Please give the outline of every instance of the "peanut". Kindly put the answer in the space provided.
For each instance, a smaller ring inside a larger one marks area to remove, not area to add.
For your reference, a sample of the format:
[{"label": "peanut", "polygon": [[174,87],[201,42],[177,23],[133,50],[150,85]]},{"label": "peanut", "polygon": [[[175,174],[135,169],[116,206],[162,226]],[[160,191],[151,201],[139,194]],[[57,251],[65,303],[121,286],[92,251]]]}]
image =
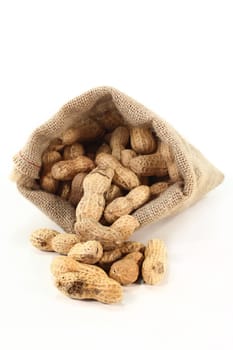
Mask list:
[{"label": "peanut", "polygon": [[51,169],[54,164],[62,159],[62,157],[60,153],[56,151],[45,151],[42,156],[42,172],[40,178],[40,184],[41,188],[47,192],[51,193],[55,193],[57,191],[58,185],[58,181],[53,178],[51,174]]},{"label": "peanut", "polygon": [[143,185],[135,188],[129,192],[126,196],[117,198],[113,200],[110,204],[107,205],[104,212],[104,216],[107,221],[107,222],[111,223],[113,222],[121,216],[129,214],[140,207],[148,201],[150,197],[150,190],[149,186],[145,186]]},{"label": "peanut", "polygon": [[135,217],[128,215],[126,215],[121,217],[113,223],[110,227],[104,226],[95,220],[91,218],[84,218],[76,222],[75,226],[75,230],[80,239],[85,241],[90,240],[96,240],[101,243],[105,250],[111,250],[124,241],[128,239],[139,226],[139,223]]},{"label": "peanut", "polygon": [[181,180],[181,176],[180,175],[175,161],[174,156],[172,153],[171,147],[169,147],[169,145],[161,141],[159,144],[157,153],[163,158],[167,165],[169,178],[172,182],[176,182]]},{"label": "peanut", "polygon": [[65,181],[61,183],[60,183],[58,188],[58,192],[57,194],[62,198],[66,200],[68,200],[70,195],[71,186],[71,182],[69,181]]},{"label": "peanut", "polygon": [[70,194],[69,198],[69,202],[73,204],[76,207],[83,195],[83,183],[85,176],[86,178],[87,173],[83,172],[85,173],[79,173],[74,177],[72,181]]},{"label": "peanut", "polygon": [[101,244],[97,241],[87,241],[83,243],[78,243],[73,246],[70,250],[68,254],[68,256],[78,261],[88,264],[94,264],[98,262],[101,258],[103,254],[103,249]]},{"label": "peanut", "polygon": [[107,264],[112,263],[117,260],[121,258],[122,256],[121,248],[115,248],[115,249],[107,251],[104,251],[102,256],[100,260],[99,259],[99,264]]},{"label": "peanut", "polygon": [[80,242],[80,240],[76,234],[62,233],[63,234],[59,234],[52,239],[51,242],[52,251],[54,251],[60,254],[64,254],[64,255],[68,254],[68,253],[73,246],[79,242]]},{"label": "peanut", "polygon": [[53,259],[51,266],[51,271],[54,277],[67,272],[78,272],[81,274],[86,274],[87,272],[91,272],[96,274],[99,278],[104,278],[106,277],[106,273],[100,268],[96,266],[82,263],[79,262],[70,257],[66,256],[58,256]]},{"label": "peanut", "polygon": [[129,132],[126,126],[120,126],[119,127],[115,129],[112,133],[110,140],[110,146],[112,150],[112,154],[116,159],[120,160],[121,158],[121,151],[125,148],[128,143],[129,139]]},{"label": "peanut", "polygon": [[[122,300],[122,289],[119,283],[115,281],[107,276],[103,277],[102,270],[96,266],[92,266],[93,270],[90,268],[83,271],[72,272],[68,272],[57,276],[55,284],[60,291],[69,297],[76,299],[93,299],[103,303],[116,303]],[[101,270],[101,274],[97,274],[97,269]]]},{"label": "peanut", "polygon": [[81,155],[84,155],[85,151],[84,152],[84,148],[79,142],[78,144],[77,142],[73,144],[64,148],[63,156],[64,160],[69,160],[74,159]]},{"label": "peanut", "polygon": [[137,174],[143,176],[151,176],[155,175],[159,177],[167,175],[168,173],[167,165],[165,161],[161,156],[160,154],[154,153],[153,154],[147,155],[138,156],[134,158],[131,159],[129,165],[130,169]]},{"label": "peanut", "polygon": [[143,257],[142,253],[138,252],[134,252],[127,255],[122,259],[117,261],[118,262],[114,262],[110,269],[109,276],[118,282],[123,285],[127,285],[133,283],[138,279],[139,275],[139,265],[142,261]]},{"label": "peanut", "polygon": [[121,155],[120,159],[123,166],[125,167],[129,167],[129,163],[131,159],[137,156],[136,152],[134,150],[130,149],[125,149],[121,151]]},{"label": "peanut", "polygon": [[112,184],[107,192],[105,196],[106,204],[106,205],[113,201],[115,199],[122,196],[123,194],[122,190],[116,185]]},{"label": "peanut", "polygon": [[99,166],[86,176],[83,182],[83,186],[84,194],[78,205],[76,209],[76,217],[77,221],[87,217],[92,218],[97,221],[99,221],[103,213],[105,204],[105,200],[104,195],[110,187],[112,178],[113,178],[114,172],[111,168],[107,168]]},{"label": "peanut", "polygon": [[51,172],[46,173],[48,174],[42,174],[40,178],[40,187],[45,191],[51,193],[56,193],[56,192],[58,188],[59,182],[53,178]]},{"label": "peanut", "polygon": [[136,126],[130,128],[130,140],[131,146],[134,151],[139,154],[149,154],[155,152],[156,148],[156,142],[155,138],[152,133],[151,129],[147,126]]},{"label": "peanut", "polygon": [[48,172],[49,172],[54,164],[62,159],[62,157],[60,153],[56,151],[47,151],[43,153],[42,157],[42,161],[43,171],[47,173]]},{"label": "peanut", "polygon": [[134,241],[125,241],[120,248],[122,255],[127,254],[135,252],[139,252],[144,253],[145,247],[143,243]]},{"label": "peanut", "polygon": [[89,171],[93,169],[94,168],[94,164],[92,160],[91,160],[85,156],[78,156],[78,157],[72,160],[70,160],[60,161],[53,165],[51,172],[53,177],[58,180],[72,180],[77,173],[82,172]]},{"label": "peanut", "polygon": [[113,182],[120,187],[127,190],[130,190],[136,187],[140,184],[139,180],[137,176],[134,172],[127,168],[123,167],[119,161],[113,156],[109,154],[101,153],[97,155],[96,160],[96,164],[98,165],[111,167],[115,172],[113,179]]},{"label": "peanut", "polygon": [[165,275],[167,267],[167,253],[166,248],[164,242],[158,239],[154,239],[149,241],[146,247],[145,252],[145,259],[142,266],[142,276],[145,283],[153,285],[158,283],[161,282]]},{"label": "peanut", "polygon": [[79,267],[79,263],[75,260],[69,257],[65,256],[58,256],[54,258],[51,264],[51,271],[53,275],[54,276],[56,277],[67,272],[75,272],[77,271]]},{"label": "peanut", "polygon": [[62,137],[62,140],[65,145],[70,145],[76,142],[82,142],[94,140],[103,135],[103,128],[95,121],[89,118],[87,118],[77,127],[72,127],[65,131],[65,132]]},{"label": "peanut", "polygon": [[112,153],[111,148],[107,143],[102,143],[102,145],[100,145],[96,152],[96,156],[100,153],[105,153],[110,154]]},{"label": "peanut", "polygon": [[38,229],[31,233],[30,240],[33,246],[41,250],[46,251],[53,251],[52,245],[52,239],[60,233],[56,231],[49,229]]},{"label": "peanut", "polygon": [[152,196],[157,196],[166,190],[169,186],[168,182],[157,182],[150,186],[150,191]]}]

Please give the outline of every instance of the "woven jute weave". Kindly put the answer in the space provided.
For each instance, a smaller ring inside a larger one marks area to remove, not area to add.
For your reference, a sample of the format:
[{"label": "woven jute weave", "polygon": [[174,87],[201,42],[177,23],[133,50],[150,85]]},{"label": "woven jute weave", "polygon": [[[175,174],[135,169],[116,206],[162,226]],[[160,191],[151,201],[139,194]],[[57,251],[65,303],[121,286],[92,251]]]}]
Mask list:
[{"label": "woven jute weave", "polygon": [[157,198],[152,200],[132,214],[140,221],[141,226],[161,219],[178,212],[188,207],[199,199],[206,193],[222,182],[223,178],[223,174],[217,169],[196,149],[180,136],[178,132],[164,120],[141,104],[113,87],[100,87],[88,91],[65,104],[54,116],[45,123],[37,128],[30,136],[26,144],[20,152],[14,156],[14,162],[17,186],[20,192],[55,222],[67,232],[73,232],[75,217],[75,208],[68,202],[53,194],[47,193],[39,189],[36,185],[36,179],[38,179],[41,165],[41,156],[43,152],[48,146],[51,140],[62,135],[66,129],[77,123],[88,115],[88,111],[99,101],[112,101],[125,120],[126,124],[135,125],[150,124],[159,138],[170,146],[180,175],[183,180],[183,184],[176,183],[171,186]]}]

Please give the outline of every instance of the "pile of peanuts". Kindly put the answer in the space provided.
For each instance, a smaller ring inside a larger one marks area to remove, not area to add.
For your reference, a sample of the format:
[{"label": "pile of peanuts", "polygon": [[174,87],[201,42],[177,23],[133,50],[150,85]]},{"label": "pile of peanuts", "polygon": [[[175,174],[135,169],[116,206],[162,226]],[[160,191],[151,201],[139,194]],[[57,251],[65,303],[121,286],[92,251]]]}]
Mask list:
[{"label": "pile of peanuts", "polygon": [[166,248],[163,242],[158,239],[150,240],[145,248],[141,242],[129,241],[130,236],[140,225],[137,219],[130,214],[151,200],[156,198],[172,184],[181,180],[172,154],[169,147],[156,136],[149,125],[131,126],[125,124],[123,118],[115,108],[111,110],[92,114],[82,120],[79,124],[67,129],[61,137],[53,140],[43,154],[39,183],[41,189],[60,197],[72,204],[76,209],[76,221],[74,227],[74,233],[59,233],[53,230],[41,229],[34,231],[31,236],[31,243],[40,250],[57,252],[62,255],[54,258],[51,267],[57,288],[69,297],[77,299],[93,299],[105,303],[116,303],[122,299],[122,286],[137,282],[141,277],[146,284],[155,284],[160,282],[164,277],[166,270]]}]

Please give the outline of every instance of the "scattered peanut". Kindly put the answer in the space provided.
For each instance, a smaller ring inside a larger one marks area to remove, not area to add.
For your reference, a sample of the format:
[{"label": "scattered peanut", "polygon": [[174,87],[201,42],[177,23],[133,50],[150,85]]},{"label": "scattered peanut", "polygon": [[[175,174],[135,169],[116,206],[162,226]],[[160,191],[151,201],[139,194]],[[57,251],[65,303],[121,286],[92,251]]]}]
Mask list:
[{"label": "scattered peanut", "polygon": [[115,220],[124,215],[130,214],[132,211],[137,209],[147,202],[149,200],[150,196],[150,190],[149,186],[145,186],[143,185],[135,188],[129,192],[126,196],[117,198],[112,201],[111,203],[106,206],[104,213],[105,219],[110,223],[114,222]]},{"label": "scattered peanut", "polygon": [[94,241],[87,241],[83,243],[78,243],[73,246],[70,250],[68,254],[68,256],[78,261],[88,264],[94,264],[98,262],[101,258],[103,254],[103,249],[101,244],[97,241],[92,240]]},{"label": "scattered peanut", "polygon": [[145,251],[145,259],[142,266],[142,276],[145,283],[153,285],[158,283],[161,282],[165,275],[167,267],[167,253],[166,248],[164,242],[158,239],[153,239],[155,240],[150,240],[147,245]]},{"label": "scattered peanut", "polygon": [[79,268],[79,263],[75,260],[70,257],[64,256],[58,256],[54,258],[51,264],[51,271],[53,275],[54,276],[56,277],[67,272],[76,272]]},{"label": "scattered peanut", "polygon": [[[68,272],[63,274],[58,275],[55,282],[58,289],[62,292],[69,297],[76,299],[93,299],[103,303],[107,303],[107,304],[120,302],[122,298],[122,289],[119,283],[112,279],[107,276],[107,274],[103,275],[103,270],[93,265],[93,270],[90,268],[83,271],[72,272]],[[102,273],[96,273],[98,268]]]},{"label": "scattered peanut", "polygon": [[52,239],[60,233],[56,231],[49,229],[38,229],[31,233],[30,240],[33,246],[41,250],[46,251],[53,251],[52,244],[51,246],[52,240]]},{"label": "scattered peanut", "polygon": [[109,276],[118,282],[123,285],[125,285],[133,283],[138,279],[139,273],[139,267],[141,260],[142,262],[143,257],[142,253],[138,252],[134,252],[127,255],[122,259],[114,263],[113,264],[110,269]]},{"label": "scattered peanut", "polygon": [[74,234],[64,233],[60,234],[59,234],[52,239],[51,242],[52,251],[54,251],[60,254],[64,254],[64,255],[68,254],[68,253],[73,246],[79,242],[80,242],[80,240],[78,236]]},{"label": "scattered peanut", "polygon": [[84,218],[77,221],[75,225],[75,231],[82,241],[92,240],[96,240],[101,243],[105,250],[111,250],[124,241],[128,239],[139,226],[139,223],[135,217],[128,215],[126,215],[121,217],[117,220],[109,227],[102,225],[94,219],[90,218]]},{"label": "scattered peanut", "polygon": [[144,253],[145,247],[143,243],[135,241],[125,241],[120,248],[122,255],[127,254],[135,252],[139,252]]}]

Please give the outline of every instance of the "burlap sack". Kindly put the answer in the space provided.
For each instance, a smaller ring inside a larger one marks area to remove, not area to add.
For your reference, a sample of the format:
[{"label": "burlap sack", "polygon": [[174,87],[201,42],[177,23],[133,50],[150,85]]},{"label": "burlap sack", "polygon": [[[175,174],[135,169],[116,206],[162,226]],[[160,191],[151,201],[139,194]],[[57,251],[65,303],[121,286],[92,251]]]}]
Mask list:
[{"label": "burlap sack", "polygon": [[205,159],[201,153],[180,136],[178,132],[171,127],[168,123],[139,103],[116,89],[109,87],[100,87],[91,90],[73,99],[66,104],[49,120],[34,131],[23,149],[14,157],[15,171],[18,175],[16,178],[17,186],[21,193],[67,232],[73,232],[73,228],[75,220],[75,210],[73,206],[66,201],[55,195],[39,190],[34,179],[38,179],[41,165],[41,155],[52,139],[60,136],[68,128],[81,119],[86,117],[90,109],[99,101],[111,100],[118,110],[123,116],[126,122],[132,125],[138,125],[146,123],[151,123],[152,127],[159,138],[170,145],[176,162],[179,173],[183,180],[183,185],[176,183],[171,186],[156,199],[152,200],[148,203],[133,213],[142,225],[157,221],[188,207],[199,199],[206,193],[223,181],[223,174]]}]

